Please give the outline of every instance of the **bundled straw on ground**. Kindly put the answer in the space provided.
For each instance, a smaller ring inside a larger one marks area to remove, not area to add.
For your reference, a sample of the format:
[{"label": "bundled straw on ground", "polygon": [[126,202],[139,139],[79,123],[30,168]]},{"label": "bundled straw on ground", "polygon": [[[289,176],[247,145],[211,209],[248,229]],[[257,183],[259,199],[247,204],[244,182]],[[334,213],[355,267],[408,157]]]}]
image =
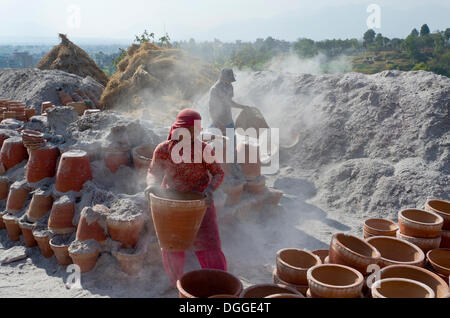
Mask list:
[{"label": "bundled straw on ground", "polygon": [[105,87],[108,82],[108,78],[105,73],[101,70],[85,51],[73,43],[63,34],[59,34],[61,39],[61,43],[53,48],[40,60],[36,66],[36,68],[43,70],[60,70],[83,77],[90,76]]}]

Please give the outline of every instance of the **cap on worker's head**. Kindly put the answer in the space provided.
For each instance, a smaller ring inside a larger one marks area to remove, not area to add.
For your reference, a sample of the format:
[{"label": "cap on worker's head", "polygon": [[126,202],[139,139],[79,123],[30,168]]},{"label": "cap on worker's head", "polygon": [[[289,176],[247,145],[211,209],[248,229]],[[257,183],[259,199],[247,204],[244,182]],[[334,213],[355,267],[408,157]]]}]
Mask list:
[{"label": "cap on worker's head", "polygon": [[223,68],[221,72],[220,79],[221,80],[228,82],[235,82],[236,80],[232,69],[227,68]]}]

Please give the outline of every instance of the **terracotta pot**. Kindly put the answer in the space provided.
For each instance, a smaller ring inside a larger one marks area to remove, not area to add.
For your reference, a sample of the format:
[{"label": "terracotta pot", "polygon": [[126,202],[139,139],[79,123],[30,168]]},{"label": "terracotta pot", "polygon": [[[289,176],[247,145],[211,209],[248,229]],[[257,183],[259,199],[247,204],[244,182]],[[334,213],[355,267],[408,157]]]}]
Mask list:
[{"label": "terracotta pot", "polygon": [[266,186],[266,178],[263,176],[261,176],[257,178],[258,179],[248,181],[245,185],[244,188],[245,191],[252,194],[263,194],[265,190]]},{"label": "terracotta pot", "polygon": [[337,264],[323,264],[321,265],[317,265],[309,269],[307,273],[308,280],[311,296],[314,298],[360,298],[364,282],[363,275],[358,271],[350,267]]},{"label": "terracotta pot", "polygon": [[323,263],[325,262],[325,258],[329,256],[329,250],[327,249],[318,249],[320,250],[315,250],[311,252],[316,255],[320,258],[322,263]]},{"label": "terracotta pot", "polygon": [[444,230],[450,230],[450,203],[449,201],[441,200],[428,200],[425,205],[425,210],[431,212],[433,212],[441,216],[444,220],[443,227]]},{"label": "terracotta pot", "polygon": [[445,276],[450,276],[450,249],[449,249],[440,248],[429,251],[427,254],[427,259],[433,268],[435,272]]},{"label": "terracotta pot", "polygon": [[23,235],[24,241],[26,246],[28,247],[32,247],[37,245],[36,239],[35,241],[32,231],[34,226],[34,224],[33,223],[25,222],[18,222],[19,226]]},{"label": "terracotta pot", "polygon": [[19,226],[17,218],[10,214],[7,213],[3,214],[3,221],[7,230],[8,234],[8,238],[9,237],[11,241],[18,241],[20,240],[21,230]]},{"label": "terracotta pot", "polygon": [[55,176],[57,160],[59,155],[59,149],[53,146],[30,150],[30,157],[27,166],[26,175],[28,182],[33,183],[37,182],[45,178],[50,178]]},{"label": "terracotta pot", "polygon": [[16,183],[11,186],[7,200],[6,205],[6,209],[11,212],[16,212],[22,210],[27,200],[30,189],[24,185],[19,185]]},{"label": "terracotta pot", "polygon": [[261,164],[259,151],[259,147],[253,143],[247,142],[249,143],[242,143],[238,144],[237,149],[237,160],[241,167],[243,175],[249,180],[255,179],[261,175]]},{"label": "terracotta pot", "polygon": [[76,229],[72,222],[75,212],[75,203],[72,199],[67,196],[63,196],[53,203],[53,204],[48,222],[48,228],[56,234],[66,234],[74,232]]},{"label": "terracotta pot", "polygon": [[36,110],[33,108],[29,109],[26,109],[25,112],[27,121],[29,121],[31,118],[32,117],[36,115]]},{"label": "terracotta pot", "polygon": [[394,222],[390,220],[373,218],[374,219],[369,219],[365,221],[364,226],[364,232],[366,232],[372,236],[390,236],[395,237],[398,229],[398,225]]},{"label": "terracotta pot", "polygon": [[71,150],[62,154],[58,167],[56,178],[55,187],[56,191],[64,193],[70,191],[74,191],[79,192],[82,188],[85,182],[92,179],[92,172],[91,167],[88,156],[86,152],[81,150]]},{"label": "terracotta pot", "polygon": [[329,259],[330,263],[346,265],[356,269],[364,275],[369,274],[367,267],[373,264],[377,264],[380,259],[380,254],[378,250],[363,240],[351,235],[349,235],[342,233],[338,233],[333,236],[330,244]]},{"label": "terracotta pot", "polygon": [[272,273],[272,275],[273,283],[286,286],[296,290],[302,294],[302,295],[306,295],[306,292],[308,288],[308,284],[307,283],[303,285],[292,284],[285,281],[281,279],[277,273],[277,271],[276,267]]},{"label": "terracotta pot", "polygon": [[403,278],[389,278],[385,279],[379,280],[372,285],[371,289],[371,293],[373,298],[435,298],[435,294],[433,290],[428,286],[424,284],[417,281],[412,280]]},{"label": "terracotta pot", "polygon": [[378,274],[379,279],[392,278],[404,278],[413,280],[418,281],[427,285],[435,292],[437,298],[446,298],[450,297],[449,286],[444,280],[434,273],[426,269],[410,265],[390,265],[380,270]]},{"label": "terracotta pot", "polygon": [[104,150],[103,155],[104,153],[104,161],[107,168],[113,173],[117,172],[121,165],[127,166],[131,166],[129,152],[128,150],[121,151],[115,150]]},{"label": "terracotta pot", "polygon": [[178,193],[165,191],[166,193],[157,195],[153,194],[150,195],[151,211],[154,225],[159,243],[162,249],[170,251],[184,251],[190,248],[193,244],[204,217],[207,207],[204,198],[201,194],[193,193]]},{"label": "terracotta pot", "polygon": [[27,159],[28,155],[27,151],[22,142],[22,137],[13,137],[6,139],[3,143],[0,153],[1,160],[6,170],[12,168],[23,161]]},{"label": "terracotta pot", "polygon": [[107,213],[103,213],[109,209],[107,207],[98,205],[92,208],[86,207],[82,210],[80,219],[78,225],[76,235],[76,239],[80,241],[85,241],[91,239],[98,241],[101,245],[105,245],[107,240],[107,236],[106,231],[107,231],[106,224]]},{"label": "terracotta pot", "polygon": [[113,256],[118,260],[119,265],[124,272],[130,275],[137,275],[141,272],[146,254],[147,251],[146,248],[142,248],[142,249],[134,251],[134,253],[126,253],[120,250],[112,252]]},{"label": "terracotta pot", "polygon": [[99,250],[97,250],[90,253],[80,253],[82,254],[75,253],[71,253],[69,250],[69,254],[74,264],[78,265],[80,268],[80,272],[83,273],[91,271],[95,266],[97,262],[99,255]]},{"label": "terracotta pot", "polygon": [[58,264],[62,266],[66,266],[71,264],[73,263],[72,259],[69,254],[68,249],[70,245],[70,243],[65,244],[59,244],[59,242],[57,242],[58,238],[54,237],[49,241],[50,247],[53,251],[56,257]]},{"label": "terracotta pot", "polygon": [[302,295],[298,291],[289,287],[284,285],[274,284],[258,284],[249,287],[243,290],[239,298],[263,298],[271,295],[278,294],[284,294],[289,293],[287,294]]},{"label": "terracotta pot", "polygon": [[54,253],[49,244],[51,237],[52,239],[50,232],[46,231],[39,231],[37,229],[33,230],[33,235],[38,245],[42,255],[46,258],[50,258]]},{"label": "terracotta pot", "polygon": [[400,231],[397,231],[397,233],[396,237],[399,239],[407,241],[419,247],[425,253],[426,253],[430,250],[434,249],[439,248],[441,241],[441,236],[439,236],[435,238],[417,238],[408,236],[400,233]]},{"label": "terracotta pot", "polygon": [[306,274],[308,269],[314,266],[322,263],[319,257],[307,251],[291,248],[287,249],[283,249],[278,251],[276,260],[277,270],[277,275],[283,280],[291,284],[302,285],[307,285],[307,279]]},{"label": "terracotta pot", "polygon": [[[437,275],[443,280],[444,280],[444,283],[445,281],[448,286],[449,283],[450,277],[446,275],[443,275],[439,273],[434,273]],[[446,298],[450,298],[450,293],[448,293]]]},{"label": "terracotta pot", "polygon": [[240,201],[243,191],[244,188],[244,184],[236,184],[238,185],[223,186],[222,189],[227,195],[227,197],[225,205],[227,206],[231,206],[235,205]]},{"label": "terracotta pot", "polygon": [[306,298],[302,295],[296,295],[292,294],[280,293],[281,294],[276,294],[264,297],[267,298]]},{"label": "terracotta pot", "polygon": [[441,235],[441,242],[440,247],[443,248],[450,248],[450,231],[448,230],[442,230]]},{"label": "terracotta pot", "polygon": [[53,199],[50,193],[42,191],[33,193],[30,204],[27,210],[27,217],[31,222],[35,222],[40,219],[44,216],[51,210],[53,203]]},{"label": "terracotta pot", "polygon": [[366,240],[369,244],[376,248],[381,254],[381,258],[378,263],[381,268],[390,265],[400,264],[407,265],[412,265],[422,267],[424,267],[425,255],[421,249],[413,244],[409,242],[395,238],[391,237],[385,237],[382,236],[378,237],[373,237]]},{"label": "terracotta pot", "polygon": [[7,199],[9,191],[9,183],[5,178],[4,180],[0,180],[0,200],[4,200]]},{"label": "terracotta pot", "polygon": [[142,145],[132,149],[132,155],[133,163],[136,169],[140,171],[145,172],[147,171],[152,160],[152,158],[155,147],[151,145]]},{"label": "terracotta pot", "polygon": [[224,294],[238,296],[241,292],[243,288],[241,281],[233,275],[225,271],[214,269],[202,269],[200,270],[195,270],[184,274],[177,282],[177,290],[178,288],[180,298],[207,298],[211,296]]},{"label": "terracotta pot", "polygon": [[407,209],[399,212],[398,217],[400,232],[405,235],[412,237],[433,238],[439,236],[442,229],[443,223],[443,218],[435,213],[417,209]]},{"label": "terracotta pot", "polygon": [[107,224],[108,232],[112,240],[122,243],[121,247],[126,248],[131,248],[135,247],[137,243],[145,221],[144,214],[140,214],[131,220],[123,220],[115,219],[109,216],[107,219]]}]

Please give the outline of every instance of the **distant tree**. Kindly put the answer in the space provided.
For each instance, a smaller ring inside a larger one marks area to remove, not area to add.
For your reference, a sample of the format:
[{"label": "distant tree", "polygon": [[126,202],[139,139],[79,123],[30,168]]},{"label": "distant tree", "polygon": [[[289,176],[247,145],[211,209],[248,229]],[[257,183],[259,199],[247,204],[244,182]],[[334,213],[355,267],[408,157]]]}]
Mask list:
[{"label": "distant tree", "polygon": [[298,41],[294,43],[293,50],[301,57],[313,57],[313,56],[317,55],[318,51],[314,41],[310,39],[299,39]]},{"label": "distant tree", "polygon": [[444,32],[445,37],[448,42],[450,39],[450,28],[447,28]]},{"label": "distant tree", "polygon": [[372,29],[370,29],[364,33],[363,38],[364,42],[363,43],[364,47],[367,47],[373,43],[375,39],[376,34],[374,30]]},{"label": "distant tree", "polygon": [[415,28],[411,31],[410,35],[414,37],[418,37],[419,35],[419,33],[417,29]]},{"label": "distant tree", "polygon": [[430,30],[427,24],[423,24],[425,25],[422,25],[420,32],[420,36],[422,37],[430,34]]},{"label": "distant tree", "polygon": [[135,42],[137,42],[140,44],[146,43],[151,41],[154,42],[155,35],[153,32],[149,34],[147,30],[143,30],[145,31],[140,35],[136,35],[135,38]]}]

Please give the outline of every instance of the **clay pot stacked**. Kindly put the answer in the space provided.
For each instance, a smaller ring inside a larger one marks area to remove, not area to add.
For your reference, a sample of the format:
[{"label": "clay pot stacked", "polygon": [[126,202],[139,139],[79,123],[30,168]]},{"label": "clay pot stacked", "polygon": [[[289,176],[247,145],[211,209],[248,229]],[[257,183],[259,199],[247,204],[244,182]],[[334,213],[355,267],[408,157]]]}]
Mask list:
[{"label": "clay pot stacked", "polygon": [[117,259],[119,265],[123,271],[129,275],[138,275],[142,269],[145,258],[147,254],[148,242],[147,240],[140,240],[135,248],[131,250],[129,249],[114,248],[112,251],[112,255]]},{"label": "clay pot stacked", "polygon": [[305,295],[308,288],[307,272],[310,267],[322,264],[322,262],[318,256],[308,251],[292,248],[287,249],[283,249],[277,252],[276,264],[276,268],[273,274],[274,283],[288,286],[297,290],[304,295]]},{"label": "clay pot stacked", "polygon": [[24,239],[25,245],[28,247],[32,247],[37,245],[37,243],[35,239],[34,238],[32,231],[35,225],[27,220],[25,219],[20,219],[18,223]]},{"label": "clay pot stacked", "polygon": [[448,285],[450,274],[450,249],[442,248],[437,248],[439,249],[430,250],[427,254],[428,267],[431,270],[444,280]]},{"label": "clay pot stacked", "polygon": [[58,234],[68,234],[74,232],[76,229],[73,224],[73,220],[75,213],[75,202],[74,198],[64,195],[58,199],[53,203],[50,215],[48,222],[48,227],[53,233]]},{"label": "clay pot stacked", "polygon": [[450,202],[443,200],[429,200],[425,205],[425,210],[430,212],[434,212],[443,218],[443,224],[441,234],[441,241],[440,248],[450,248]]},{"label": "clay pot stacked", "polygon": [[21,137],[13,137],[6,139],[3,143],[0,153],[1,164],[2,163],[5,170],[9,170],[15,166],[28,158],[28,154],[26,149],[23,144]]},{"label": "clay pot stacked", "polygon": [[30,157],[28,161],[26,172],[27,181],[30,183],[35,183],[42,180],[46,178],[51,178],[55,176],[56,170],[57,161],[59,156],[59,149],[54,146],[40,146],[42,147],[31,149],[29,148]]},{"label": "clay pot stacked", "polygon": [[388,278],[379,280],[374,283],[371,288],[372,297],[375,298],[435,298],[435,294],[433,290],[427,285],[417,281],[403,278]]},{"label": "clay pot stacked", "polygon": [[38,189],[33,191],[31,200],[26,213],[27,219],[34,223],[43,217],[51,210],[53,203],[53,198],[49,189]]},{"label": "clay pot stacked", "polygon": [[3,221],[4,224],[7,230],[8,236],[11,241],[18,241],[20,240],[21,230],[19,226],[18,220],[17,217],[10,213],[4,212],[2,217]]},{"label": "clay pot stacked", "polygon": [[132,157],[134,166],[138,171],[142,173],[146,173],[150,165],[155,147],[151,145],[141,145],[132,149]]},{"label": "clay pot stacked", "polygon": [[143,213],[138,213],[140,214],[131,215],[125,218],[121,216],[116,215],[112,214],[108,215],[106,221],[108,232],[112,240],[116,241],[121,243],[121,248],[134,248],[138,242],[142,230],[145,222],[145,217]]},{"label": "clay pot stacked", "polygon": [[100,243],[100,245],[105,246],[107,239],[107,229],[106,220],[108,215],[110,211],[106,206],[100,205],[96,205],[93,207],[86,207],[82,210],[76,233],[76,239],[80,241],[86,241],[90,239],[93,239]]},{"label": "clay pot stacked", "polygon": [[88,156],[85,150],[71,150],[63,153],[60,159],[57,171],[55,185],[55,189],[57,192],[64,193],[71,191],[77,192],[81,191],[83,184],[87,181],[92,179],[92,171]]},{"label": "clay pot stacked", "polygon": [[171,191],[165,191],[164,193],[154,194],[150,194],[151,210],[152,217],[159,243],[162,249],[169,251],[184,251],[190,248],[193,244],[204,217],[207,207],[205,199],[202,194],[194,193],[179,193]]},{"label": "clay pot stacked", "polygon": [[36,241],[38,245],[42,255],[46,258],[51,258],[54,254],[54,253],[50,245],[50,240],[52,239],[53,235],[48,229],[47,227],[37,227],[33,229],[33,236]]},{"label": "clay pot stacked", "polygon": [[441,232],[444,221],[442,217],[436,213],[417,209],[408,209],[398,212],[399,231],[397,233],[397,238],[407,241],[421,248],[425,253],[432,249],[439,248],[441,241]]},{"label": "clay pot stacked", "polygon": [[96,241],[92,239],[82,242],[76,240],[71,243],[68,249],[69,255],[74,263],[80,267],[80,272],[83,273],[87,272],[93,269],[95,266],[100,253],[101,245]]},{"label": "clay pot stacked", "polygon": [[365,221],[363,228],[364,237],[365,239],[370,237],[377,236],[388,236],[395,237],[398,229],[398,225],[394,222],[390,220],[376,218],[372,218]]},{"label": "clay pot stacked", "polygon": [[57,235],[59,236],[54,236],[49,242],[50,247],[53,251],[55,255],[59,265],[64,266],[66,266],[73,263],[72,258],[70,257],[68,249],[72,241],[71,235]]},{"label": "clay pot stacked", "polygon": [[26,182],[21,181],[17,181],[11,185],[8,195],[6,203],[6,208],[7,212],[14,214],[18,213],[19,211],[23,209],[30,193],[31,189]]},{"label": "clay pot stacked", "polygon": [[241,281],[233,275],[225,271],[214,269],[200,269],[202,270],[197,270],[186,273],[177,281],[177,290],[178,288],[180,298],[206,298],[218,295],[227,295],[238,296],[241,294],[243,287]]},{"label": "clay pot stacked", "polygon": [[116,173],[118,169],[119,169],[121,165],[128,166],[132,165],[131,164],[130,157],[130,149],[128,148],[115,148],[111,147],[103,149],[103,159],[106,166],[112,173]]},{"label": "clay pot stacked", "polygon": [[24,130],[20,133],[22,134],[22,139],[24,146],[30,150],[33,150],[41,148],[41,147],[45,146],[46,142],[43,133],[39,132],[40,131],[28,130]]}]

